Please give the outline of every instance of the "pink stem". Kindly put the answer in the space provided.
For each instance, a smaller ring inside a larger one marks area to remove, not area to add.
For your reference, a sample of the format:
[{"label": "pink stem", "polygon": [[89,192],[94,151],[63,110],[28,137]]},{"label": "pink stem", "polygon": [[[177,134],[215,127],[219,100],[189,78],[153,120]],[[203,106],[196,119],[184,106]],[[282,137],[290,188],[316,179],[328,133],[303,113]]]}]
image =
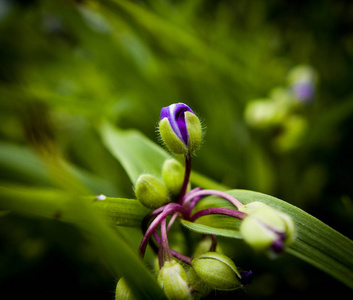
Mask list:
[{"label": "pink stem", "polygon": [[234,197],[224,192],[219,191],[215,190],[201,190],[199,191],[191,192],[186,195],[185,196],[182,203],[183,203],[184,208],[185,207],[187,203],[188,203],[196,197],[199,197],[212,195],[221,197],[229,201],[230,202],[239,209],[239,208],[244,205],[238,200]]},{"label": "pink stem", "polygon": [[[179,260],[180,260],[188,264],[191,264],[192,258],[184,255],[172,249],[170,249],[170,251],[172,255],[173,256]],[[158,244],[162,243],[161,242],[161,239],[155,230],[154,235],[154,236]]]},{"label": "pink stem", "polygon": [[179,212],[183,214],[186,214],[186,210],[179,204],[175,203],[170,203],[165,206],[163,210],[152,222],[148,228],[141,242],[139,249],[139,254],[143,257],[145,253],[148,241],[154,231],[159,223],[169,215],[169,214]]},{"label": "pink stem", "polygon": [[170,261],[172,260],[172,256],[169,245],[167,235],[167,233],[166,218],[163,218],[160,224],[161,228],[161,241],[159,249],[159,261],[160,267],[163,267],[165,261]]},{"label": "pink stem", "polygon": [[236,210],[224,208],[209,208],[200,211],[194,214],[191,219],[191,222],[193,222],[197,219],[203,216],[215,214],[225,215],[237,218],[238,219],[243,219],[247,214],[243,212]]},{"label": "pink stem", "polygon": [[169,222],[167,227],[167,231],[169,231],[175,221],[179,214],[177,211],[176,213],[174,213]]}]

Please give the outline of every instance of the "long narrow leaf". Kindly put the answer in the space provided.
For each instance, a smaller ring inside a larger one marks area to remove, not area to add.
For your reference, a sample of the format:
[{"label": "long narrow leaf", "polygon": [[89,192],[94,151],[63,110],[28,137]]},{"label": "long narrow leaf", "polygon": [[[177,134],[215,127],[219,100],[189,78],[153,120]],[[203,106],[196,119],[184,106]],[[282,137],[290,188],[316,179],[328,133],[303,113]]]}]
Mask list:
[{"label": "long narrow leaf", "polygon": [[103,139],[103,142],[113,155],[123,166],[133,184],[134,184],[140,175],[144,173],[148,173],[161,178],[161,171],[164,161],[170,157],[168,153],[145,137],[137,131],[133,130],[124,131],[116,128],[108,123],[104,123],[100,130],[101,135]]},{"label": "long narrow leaf", "polygon": [[97,202],[94,197],[84,197],[64,191],[55,189],[51,189],[20,187],[6,187],[2,186],[0,189],[0,210],[5,210],[14,213],[34,217],[44,217],[69,222],[87,232],[91,238],[91,242],[99,255],[109,268],[113,270],[116,276],[125,276],[129,284],[138,298],[145,299],[164,299],[164,295],[149,271],[120,234],[118,228],[115,229],[111,228],[98,211],[103,212],[106,217],[115,222],[130,226],[137,226],[141,218],[145,215],[146,211],[136,200],[122,199],[109,199]]},{"label": "long narrow leaf", "polygon": [[[314,217],[300,209],[286,202],[271,196],[256,192],[241,190],[232,190],[228,192],[244,204],[255,201],[261,201],[273,207],[290,215],[295,222],[297,230],[296,238],[287,251],[293,255],[309,263],[331,275],[353,289],[353,241],[349,239]],[[230,218],[215,216],[209,216],[198,219],[198,224],[189,224],[183,221],[183,225],[192,230],[210,234],[220,234],[232,238],[237,237],[238,232],[238,228],[234,225],[234,232],[229,231]],[[208,197],[199,202],[198,210],[211,207],[224,206],[223,200],[216,197]],[[219,228],[227,228],[224,230]]]}]

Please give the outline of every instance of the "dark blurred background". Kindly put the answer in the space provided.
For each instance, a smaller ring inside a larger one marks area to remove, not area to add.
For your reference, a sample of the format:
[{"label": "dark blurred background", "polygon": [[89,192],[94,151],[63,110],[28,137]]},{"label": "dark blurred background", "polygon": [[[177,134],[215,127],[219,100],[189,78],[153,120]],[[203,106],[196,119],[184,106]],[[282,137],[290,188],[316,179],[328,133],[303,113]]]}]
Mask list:
[{"label": "dark blurred background", "polygon": [[[136,128],[157,143],[156,127],[161,107],[177,102],[187,103],[200,117],[205,128],[204,144],[193,161],[194,169],[231,188],[248,189],[273,195],[305,210],[348,237],[353,239],[353,187],[352,183],[353,121],[352,61],[353,51],[353,1],[248,1],[152,0],[130,1],[115,0],[89,1],[0,0],[0,180],[4,183],[18,183],[34,186],[55,186],[41,164],[38,153],[48,152],[63,156],[71,166],[81,174],[84,182],[94,194],[102,193],[115,197],[133,197],[132,184],[119,164],[103,146],[95,126],[99,120],[108,119],[121,128]],[[40,299],[78,298],[87,299],[114,299],[115,280],[93,254],[84,236],[72,226],[52,220],[40,220],[17,216],[3,212],[0,218],[0,287],[7,299],[18,299],[30,296]],[[237,297],[246,299],[292,297],[311,294],[321,296],[330,293],[352,293],[347,287],[311,266],[286,255],[274,261],[248,254],[238,244],[234,253],[258,274],[253,283],[243,291],[236,292]],[[234,295],[215,293],[216,297],[225,298]]]}]

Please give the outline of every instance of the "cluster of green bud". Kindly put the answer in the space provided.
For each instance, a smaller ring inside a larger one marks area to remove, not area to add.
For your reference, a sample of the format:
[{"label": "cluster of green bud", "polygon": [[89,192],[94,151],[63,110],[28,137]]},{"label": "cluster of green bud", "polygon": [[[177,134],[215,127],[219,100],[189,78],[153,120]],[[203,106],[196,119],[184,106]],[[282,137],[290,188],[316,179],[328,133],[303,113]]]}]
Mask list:
[{"label": "cluster of green bud", "polygon": [[153,209],[160,207],[172,201],[173,197],[175,197],[179,194],[183,184],[184,176],[184,168],[181,163],[174,159],[169,159],[165,161],[162,170],[162,181],[155,176],[148,174],[142,174],[138,179],[135,186],[135,193],[136,197],[145,207]]},{"label": "cluster of green bud", "polygon": [[243,237],[244,241],[257,251],[269,251],[270,254],[274,254],[282,252],[286,246],[288,246],[294,238],[295,234],[295,226],[293,221],[290,216],[271,207],[261,202],[252,202],[239,208],[239,210],[247,214],[247,215],[241,223],[240,227],[240,231]]},{"label": "cluster of green bud", "polygon": [[243,287],[243,279],[241,274],[232,260],[224,254],[216,252],[206,252],[193,259],[190,265],[185,265],[183,266],[175,260],[166,261],[159,272],[157,281],[164,291],[168,299],[193,299],[206,296],[213,290],[231,291]]},{"label": "cluster of green bud", "polygon": [[[188,106],[182,103],[176,103],[162,109],[159,131],[165,145],[174,154],[183,154],[185,159],[185,167],[175,159],[168,159],[164,162],[160,176],[154,176],[150,174],[144,174],[139,177],[135,186],[136,197],[146,208],[155,209],[145,217],[142,223],[144,235],[139,248],[139,254],[143,258],[149,242],[158,257],[158,272],[157,281],[168,299],[197,299],[208,295],[212,290],[231,291],[241,288],[252,279],[252,271],[239,271],[233,260],[220,251],[215,233],[208,235],[196,246],[192,258],[182,254],[187,250],[183,248],[169,248],[168,233],[177,218],[182,218],[187,221],[194,222],[201,217],[209,215],[224,215],[241,220],[239,230],[245,242],[253,248],[259,251],[266,251],[271,254],[278,254],[293,241],[295,234],[295,226],[290,216],[261,202],[253,202],[245,205],[228,193],[216,190],[197,188],[190,190],[190,179],[192,153],[201,145],[202,131],[201,124],[198,118]],[[251,108],[260,121],[264,121],[275,124],[283,118],[283,110],[277,111],[278,106],[271,102],[260,102]],[[212,207],[194,211],[202,197],[211,195],[216,196],[229,201],[236,208]],[[118,283],[116,289],[116,299],[134,299],[134,295],[123,277]],[[154,218],[152,222],[148,225],[150,218]],[[151,236],[156,241],[151,241]]]}]

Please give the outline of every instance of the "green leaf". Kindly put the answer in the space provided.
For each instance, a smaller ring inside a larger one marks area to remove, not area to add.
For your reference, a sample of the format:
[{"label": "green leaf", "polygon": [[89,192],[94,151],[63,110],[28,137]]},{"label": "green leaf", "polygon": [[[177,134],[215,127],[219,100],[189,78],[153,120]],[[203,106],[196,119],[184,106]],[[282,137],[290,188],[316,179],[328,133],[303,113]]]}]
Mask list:
[{"label": "green leaf", "polygon": [[190,230],[203,234],[215,234],[215,235],[227,237],[232,238],[241,238],[240,232],[236,230],[226,229],[209,226],[194,222],[190,222],[185,220],[181,220],[181,224]]},{"label": "green leaf", "polygon": [[[111,199],[96,201],[95,197],[82,196],[62,190],[54,189],[0,186],[0,210],[6,210],[18,214],[34,217],[38,217],[53,218],[62,221],[69,222],[78,227],[85,232],[90,233],[86,236],[90,237],[91,245],[95,248],[98,255],[115,274],[115,276],[126,276],[126,279],[138,298],[145,299],[164,299],[165,297],[154,278],[138,256],[135,249],[131,249],[130,245],[127,243],[120,232],[119,227],[114,228],[110,227],[101,213],[115,222],[122,223],[126,225],[137,225],[147,211],[136,200],[122,199]],[[123,219],[118,218],[126,214]]]},{"label": "green leaf", "polygon": [[[165,160],[170,158],[171,156],[168,152],[161,147],[151,141],[141,133],[135,130],[121,130],[108,123],[103,123],[100,129],[100,133],[104,144],[111,153],[122,165],[130,178],[131,182],[135,184],[137,179],[141,174],[145,174],[147,173],[155,176],[160,179],[162,179],[161,171]],[[191,171],[191,182],[198,186],[221,190],[226,190],[225,186],[220,184],[209,178],[194,171]]]},{"label": "green leaf", "polygon": [[[291,216],[296,224],[297,231],[296,238],[287,251],[291,254],[311,264],[334,277],[353,289],[353,241],[349,239],[314,217],[300,209],[286,202],[274,197],[257,192],[242,190],[231,190],[228,193],[235,197],[244,204],[255,201],[261,201]],[[183,225],[193,230],[205,233],[216,234],[221,231],[221,236],[234,237],[238,232],[236,227],[234,227],[234,233],[229,232],[230,218],[215,216],[209,216],[206,218],[203,217],[197,220],[199,224],[189,224],[183,221]],[[199,202],[196,209],[199,210],[211,207],[229,206],[220,198],[212,196],[206,198]],[[219,228],[228,228],[228,230],[220,230]]]},{"label": "green leaf", "polygon": [[93,201],[93,207],[96,207],[103,212],[108,221],[115,225],[121,226],[136,227],[140,227],[142,219],[148,214],[149,210],[145,207],[138,201],[134,199],[114,198],[108,197],[104,200]]},{"label": "green leaf", "polygon": [[[47,163],[29,147],[6,142],[0,142],[0,171],[4,174],[6,174],[6,180],[12,179],[12,181],[18,182],[22,182],[44,186],[53,186],[57,187],[61,185],[52,177],[57,176],[57,174],[53,175],[50,164]],[[111,183],[104,179],[61,159],[60,162],[67,172],[86,187],[89,188],[92,193],[102,193],[100,192],[115,194],[116,190],[114,186]]]},{"label": "green leaf", "polygon": [[160,147],[152,142],[136,130],[128,130],[126,131],[118,129],[108,123],[104,123],[100,129],[101,136],[105,145],[112,154],[122,165],[130,178],[131,181],[134,185],[139,176],[147,173],[155,176],[161,179],[161,172],[164,161],[170,157],[170,155]]}]

